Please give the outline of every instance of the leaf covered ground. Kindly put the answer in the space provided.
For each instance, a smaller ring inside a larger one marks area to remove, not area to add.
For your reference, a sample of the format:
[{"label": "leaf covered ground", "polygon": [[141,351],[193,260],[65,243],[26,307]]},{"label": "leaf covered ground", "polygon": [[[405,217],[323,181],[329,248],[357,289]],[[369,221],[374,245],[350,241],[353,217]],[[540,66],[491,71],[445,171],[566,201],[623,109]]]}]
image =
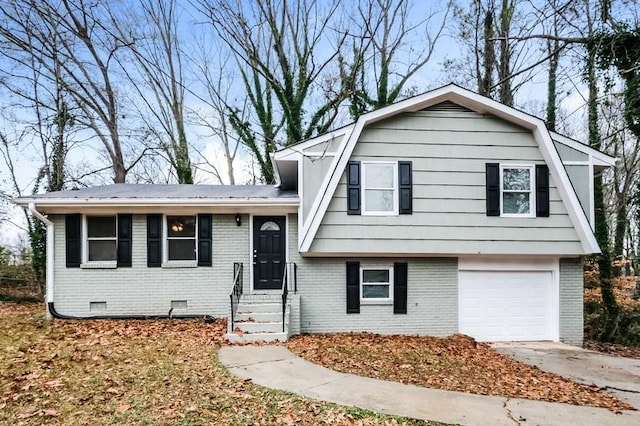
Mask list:
[{"label": "leaf covered ground", "polygon": [[232,376],[217,362],[217,354],[226,326],[224,322],[206,324],[201,321],[176,320],[114,321],[99,320],[73,321],[45,320],[42,305],[19,305],[0,302],[0,425],[39,425],[44,424],[67,425],[200,425],[204,424],[237,425],[341,424],[352,425],[424,425],[428,423],[379,415],[368,411],[319,402],[282,392],[269,390]]},{"label": "leaf covered ground", "polygon": [[625,357],[630,358],[640,359],[640,348],[629,347],[622,345],[603,342],[591,341],[585,341],[583,346],[586,349],[598,352],[601,352],[609,355]]},{"label": "leaf covered ground", "polygon": [[607,408],[616,411],[634,408],[629,405],[602,391],[597,387],[576,383],[556,375],[544,372],[535,367],[513,360],[491,349],[489,345],[476,342],[467,336],[457,335],[445,338],[422,336],[388,336],[366,333],[339,333],[296,336],[287,342],[287,347],[293,352],[310,361],[341,372],[433,388],[479,394],[531,399]]}]

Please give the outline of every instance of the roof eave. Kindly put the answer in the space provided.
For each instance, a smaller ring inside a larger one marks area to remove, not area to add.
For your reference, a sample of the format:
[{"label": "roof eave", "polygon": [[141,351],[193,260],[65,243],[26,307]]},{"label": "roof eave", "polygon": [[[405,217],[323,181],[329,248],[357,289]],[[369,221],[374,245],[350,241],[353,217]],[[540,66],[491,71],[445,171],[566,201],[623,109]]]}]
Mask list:
[{"label": "roof eave", "polygon": [[89,198],[68,199],[60,198],[36,198],[32,197],[28,198],[23,198],[25,197],[12,200],[16,205],[26,207],[30,204],[34,204],[38,206],[59,207],[72,206],[107,206],[111,207],[120,206],[143,206],[147,207],[164,206],[179,206],[183,207],[194,206],[244,206],[248,205],[257,206],[299,206],[299,198],[278,199],[268,198],[235,198],[231,199],[191,198],[156,198],[152,199],[136,198],[115,198],[111,199]]}]

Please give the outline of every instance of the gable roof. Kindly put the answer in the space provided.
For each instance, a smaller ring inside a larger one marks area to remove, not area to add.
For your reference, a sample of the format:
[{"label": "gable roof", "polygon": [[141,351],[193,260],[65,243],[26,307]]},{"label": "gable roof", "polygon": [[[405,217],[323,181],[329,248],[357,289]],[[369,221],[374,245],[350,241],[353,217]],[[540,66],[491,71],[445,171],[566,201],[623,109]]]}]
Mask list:
[{"label": "gable roof", "polygon": [[[368,125],[405,112],[415,112],[446,101],[451,102],[481,114],[492,115],[532,131],[535,140],[555,182],[576,231],[585,254],[599,253],[600,249],[584,212],[574,191],[553,143],[551,135],[543,120],[453,84],[451,84],[362,115],[352,127],[348,127],[347,132],[317,195],[311,208],[308,220],[300,228],[299,252],[308,252],[318,230],[343,173],[363,129]],[[288,153],[286,149],[276,154],[276,160],[283,157]]]}]

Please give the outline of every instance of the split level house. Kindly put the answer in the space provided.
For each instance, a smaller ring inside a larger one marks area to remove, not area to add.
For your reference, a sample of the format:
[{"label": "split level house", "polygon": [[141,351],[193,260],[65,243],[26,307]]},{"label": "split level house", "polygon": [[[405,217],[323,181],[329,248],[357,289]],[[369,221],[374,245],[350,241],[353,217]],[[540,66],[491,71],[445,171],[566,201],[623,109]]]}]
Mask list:
[{"label": "split level house", "polygon": [[277,185],[236,186],[115,184],[18,198],[14,201],[47,224],[47,308],[50,315],[64,318],[186,316],[228,317],[230,340],[283,339],[298,333],[365,331],[388,334],[450,335],[461,332],[481,341],[549,340],[580,344],[583,338],[583,257],[600,251],[594,235],[594,175],[613,165],[616,159],[547,129],[543,120],[454,85],[449,85],[363,115],[355,123],[277,151],[273,157]]}]

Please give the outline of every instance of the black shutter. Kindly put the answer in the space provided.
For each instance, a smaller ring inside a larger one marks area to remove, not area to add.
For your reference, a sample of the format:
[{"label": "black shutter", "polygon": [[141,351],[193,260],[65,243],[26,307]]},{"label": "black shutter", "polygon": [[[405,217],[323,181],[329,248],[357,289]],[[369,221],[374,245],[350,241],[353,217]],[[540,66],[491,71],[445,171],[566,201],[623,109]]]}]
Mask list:
[{"label": "black shutter", "polygon": [[486,163],[486,216],[500,216],[500,168],[498,163]]},{"label": "black shutter", "polygon": [[536,217],[549,217],[550,212],[549,199],[549,170],[547,165],[536,165]]},{"label": "black shutter", "polygon": [[407,263],[398,263],[394,263],[394,314],[407,314],[407,287],[408,267]]},{"label": "black shutter", "polygon": [[212,215],[208,214],[198,214],[198,266],[212,266]]},{"label": "black shutter", "polygon": [[162,263],[162,215],[158,214],[147,214],[147,267],[161,267]]},{"label": "black shutter", "polygon": [[361,215],[361,182],[360,161],[349,161],[347,168],[347,215]]},{"label": "black shutter", "polygon": [[132,267],[132,214],[117,214],[117,220],[118,233],[117,236],[117,267]]},{"label": "black shutter", "polygon": [[347,280],[346,284],[347,302],[347,313],[360,313],[360,266],[359,262],[347,262],[346,264],[347,274],[346,272]]},{"label": "black shutter", "polygon": [[399,183],[399,214],[412,214],[412,161],[401,161],[398,163]]},{"label": "black shutter", "polygon": [[65,216],[65,240],[66,262],[66,267],[78,268],[81,264],[81,249],[82,245],[81,236],[81,214],[70,214]]}]

